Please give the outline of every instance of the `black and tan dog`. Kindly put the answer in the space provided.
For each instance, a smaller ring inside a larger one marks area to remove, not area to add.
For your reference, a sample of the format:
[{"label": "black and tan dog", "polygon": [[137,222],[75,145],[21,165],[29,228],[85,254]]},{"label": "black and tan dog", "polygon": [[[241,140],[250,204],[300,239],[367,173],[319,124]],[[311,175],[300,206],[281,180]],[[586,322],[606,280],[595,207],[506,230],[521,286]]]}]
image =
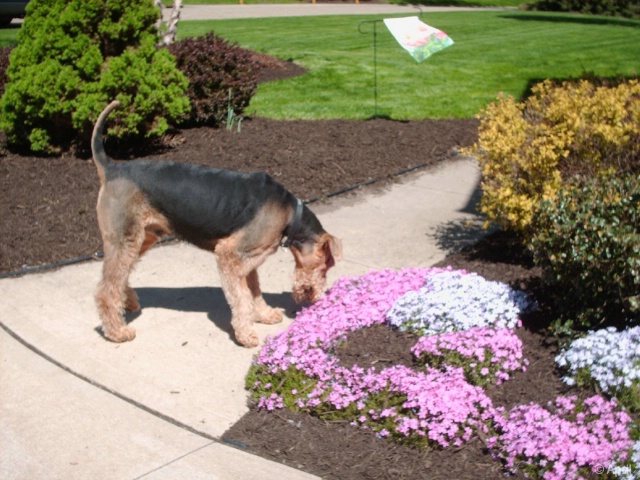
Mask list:
[{"label": "black and tan dog", "polygon": [[258,338],[252,327],[253,322],[272,324],[282,321],[283,312],[268,306],[262,297],[256,269],[280,246],[289,247],[295,259],[295,276],[292,294],[296,302],[314,302],[323,295],[327,272],[341,257],[341,241],[325,231],[312,211],[266,173],[245,173],[165,161],[141,160],[113,163],[104,151],[102,133],[107,116],[120,104],[114,100],[100,115],[93,131],[92,150],[101,185],[97,205],[97,217],[104,245],[103,275],[96,294],[96,301],[105,337],[116,342],[130,341],[135,337],[135,329],[125,324],[123,311],[137,311],[140,307],[137,296],[127,280],[136,260],[162,237],[174,235],[215,254],[224,293],[232,312],[232,325],[238,342],[248,348],[258,345]]}]

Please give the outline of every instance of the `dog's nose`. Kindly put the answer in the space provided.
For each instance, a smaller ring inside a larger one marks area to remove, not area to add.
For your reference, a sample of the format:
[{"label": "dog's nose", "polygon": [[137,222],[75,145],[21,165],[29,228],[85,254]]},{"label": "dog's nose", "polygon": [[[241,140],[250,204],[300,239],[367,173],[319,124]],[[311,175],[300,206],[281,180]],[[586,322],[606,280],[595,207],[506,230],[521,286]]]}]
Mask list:
[{"label": "dog's nose", "polygon": [[306,303],[308,304],[313,303],[319,300],[323,295],[323,293],[312,286],[304,286],[304,287],[297,289],[293,292],[293,297],[296,303],[302,304]]}]

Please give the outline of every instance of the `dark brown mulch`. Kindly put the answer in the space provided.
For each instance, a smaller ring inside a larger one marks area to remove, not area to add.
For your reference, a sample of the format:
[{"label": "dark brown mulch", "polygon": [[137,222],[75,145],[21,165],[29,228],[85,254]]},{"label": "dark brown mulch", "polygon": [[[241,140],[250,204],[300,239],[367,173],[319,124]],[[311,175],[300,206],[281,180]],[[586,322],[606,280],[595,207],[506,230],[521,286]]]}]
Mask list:
[{"label": "dark brown mulch", "polygon": [[[378,119],[367,121],[330,120],[324,121],[278,121],[261,118],[248,118],[242,121],[240,132],[204,127],[171,132],[155,144],[133,146],[128,152],[115,152],[106,141],[106,149],[114,158],[145,157],[174,160],[245,171],[266,171],[300,198],[307,200],[319,198],[353,186],[373,181],[385,181],[403,170],[436,163],[454,154],[458,148],[471,145],[477,138],[477,121],[473,119],[400,122]],[[36,157],[9,151],[1,145],[2,137],[0,132],[0,219],[0,273],[90,256],[101,250],[101,244],[94,210],[99,184],[92,160],[69,153],[59,157]],[[254,54],[261,67],[260,82],[296,76],[304,72],[300,66],[261,54]]]},{"label": "dark brown mulch", "polygon": [[[384,182],[400,171],[447,160],[461,147],[471,145],[477,138],[477,121],[473,119],[399,122],[378,119],[369,121],[278,121],[255,118],[243,120],[241,133],[221,129],[198,128],[175,132],[165,139],[164,148],[150,147],[142,156],[171,159],[240,170],[266,170],[302,199],[312,199],[371,181]],[[482,440],[477,438],[463,448],[423,451],[391,443],[344,423],[332,423],[306,415],[285,411],[269,413],[252,409],[223,436],[231,445],[330,479],[491,479],[504,477],[499,466],[484,450]],[[98,189],[98,180],[92,161],[70,154],[54,158],[23,156],[0,148],[0,219],[0,274],[27,267],[53,263],[94,254],[101,248],[94,210]],[[506,406],[531,402],[546,402],[565,390],[554,367],[555,345],[544,336],[547,310],[543,308],[540,313],[525,319],[525,328],[519,331],[530,366],[527,372],[515,375],[512,380],[489,391],[494,403]],[[512,237],[497,232],[478,244],[450,256],[442,264],[477,272],[491,280],[499,280],[530,291],[540,299],[547,297],[539,282],[540,275]],[[396,363],[413,364],[408,350],[413,339],[385,328],[358,331],[350,336],[341,352],[343,362],[384,366]],[[295,65],[262,59],[267,67],[263,74],[263,81],[301,73]]]},{"label": "dark brown mulch", "polygon": [[[400,122],[379,119],[368,121],[329,120],[325,121],[280,121],[255,118],[243,120],[240,133],[204,127],[177,132],[170,140],[177,146],[157,152],[145,153],[143,157],[175,160],[247,171],[266,171],[295,194],[306,200],[321,197],[351,186],[375,180],[382,181],[405,169],[424,164],[432,164],[450,156],[456,148],[470,145],[476,140],[477,120],[455,120]],[[0,158],[0,187],[2,194],[0,205],[0,273],[92,254],[102,249],[94,211],[99,186],[94,164],[89,160],[68,154],[62,157],[44,158],[20,155],[5,151]]]}]

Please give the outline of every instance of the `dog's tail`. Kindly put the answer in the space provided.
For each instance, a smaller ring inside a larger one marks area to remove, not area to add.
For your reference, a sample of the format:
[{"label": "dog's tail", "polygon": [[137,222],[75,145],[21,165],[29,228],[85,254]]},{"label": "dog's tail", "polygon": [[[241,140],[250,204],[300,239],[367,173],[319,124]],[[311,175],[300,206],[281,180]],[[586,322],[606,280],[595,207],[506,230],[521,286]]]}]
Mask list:
[{"label": "dog's tail", "polygon": [[105,182],[106,169],[110,162],[111,161],[104,149],[103,140],[103,133],[104,125],[111,111],[119,106],[121,102],[114,100],[101,112],[95,125],[93,130],[91,147],[92,149],[92,156],[97,169],[101,184]]}]

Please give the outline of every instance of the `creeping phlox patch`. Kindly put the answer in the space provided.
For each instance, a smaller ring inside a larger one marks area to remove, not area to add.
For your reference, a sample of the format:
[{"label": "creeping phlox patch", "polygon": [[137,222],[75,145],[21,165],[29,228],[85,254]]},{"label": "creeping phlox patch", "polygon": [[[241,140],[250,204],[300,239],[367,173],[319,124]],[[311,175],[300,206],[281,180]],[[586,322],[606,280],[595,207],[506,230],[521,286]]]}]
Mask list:
[{"label": "creeping phlox patch", "polygon": [[360,388],[366,393],[356,406],[360,414],[351,424],[370,427],[381,436],[391,436],[402,441],[409,440],[420,445],[459,446],[470,440],[476,429],[487,432],[486,423],[492,420],[494,412],[491,400],[486,396],[481,388],[473,386],[467,382],[461,369],[450,367],[443,371],[427,368],[425,372],[418,372],[405,366],[396,366],[385,369],[378,373],[367,373]]},{"label": "creeping phlox patch", "polygon": [[618,462],[614,462],[608,469],[621,480],[637,480],[640,476],[640,439],[634,443],[631,449],[631,453],[629,461],[622,464]]},{"label": "creeping phlox patch", "polygon": [[506,468],[514,472],[520,470],[534,478],[543,478],[547,480],[561,480],[583,478],[593,474],[602,474],[619,460],[626,461],[632,442],[629,437],[628,430],[631,419],[627,412],[619,411],[616,400],[606,400],[597,395],[583,400],[572,397],[557,397],[554,404],[544,407],[534,404],[513,407],[504,417],[496,416],[496,435],[488,439],[487,444],[494,455],[504,461]]},{"label": "creeping phlox patch", "polygon": [[428,276],[424,286],[418,290],[408,292],[397,300],[388,314],[389,323],[404,331],[408,330],[421,335],[428,335],[466,330],[475,327],[514,328],[520,325],[519,315],[532,305],[523,292],[512,290],[508,285],[498,282],[491,282],[474,273],[446,270]]},{"label": "creeping phlox patch", "polygon": [[291,365],[311,376],[323,380],[331,378],[327,372],[332,372],[337,365],[337,360],[332,354],[333,347],[351,332],[363,328],[385,323],[385,314],[392,306],[397,298],[407,292],[421,288],[428,273],[443,271],[439,269],[425,270],[421,269],[408,269],[397,272],[390,270],[376,271],[361,277],[345,278],[337,280],[323,298],[298,314],[295,321],[288,329],[273,337],[268,337],[255,363],[267,367],[270,372],[286,371]]},{"label": "creeping phlox patch", "polygon": [[619,331],[612,327],[600,330],[589,332],[585,337],[574,340],[568,348],[556,357],[556,361],[559,366],[567,369],[567,375],[562,379],[569,385],[581,385],[595,382],[604,391],[617,397],[631,408],[640,409],[640,332],[640,327],[635,327]]},{"label": "creeping phlox patch", "polygon": [[371,428],[382,436],[391,436],[419,443],[431,443],[445,447],[451,444],[460,444],[470,438],[475,427],[485,429],[484,421],[490,419],[493,408],[490,400],[479,387],[473,386],[466,381],[462,369],[450,367],[442,371],[429,368],[422,372],[398,366],[377,372],[371,368],[366,370],[356,365],[351,368],[342,367],[333,350],[351,332],[363,328],[386,323],[386,315],[396,300],[407,292],[421,288],[429,276],[448,271],[441,269],[408,269],[400,271],[382,270],[361,277],[341,279],[329,290],[323,299],[302,311],[286,331],[267,339],[248,378],[248,386],[257,393],[259,406],[270,409],[286,406],[310,411],[327,416],[350,417],[354,423]]},{"label": "creeping phlox patch", "polygon": [[[475,274],[447,269],[378,270],[363,276],[338,280],[322,299],[299,313],[295,321],[287,330],[267,339],[247,378],[247,384],[260,408],[271,410],[284,407],[308,412],[329,419],[347,419],[354,425],[370,429],[379,436],[413,444],[444,447],[465,444],[478,430],[492,437],[491,446],[496,457],[504,459],[510,470],[528,468],[527,473],[541,476],[559,462],[544,446],[544,438],[560,441],[556,447],[571,451],[593,445],[599,448],[599,456],[573,457],[567,461],[567,471],[571,473],[599,461],[612,465],[627,458],[619,452],[629,447],[627,414],[614,411],[615,405],[597,397],[578,403],[559,399],[558,415],[579,433],[564,436],[530,437],[537,440],[527,445],[523,453],[508,448],[517,436],[518,423],[542,419],[532,427],[544,425],[550,433],[553,427],[566,427],[562,422],[545,422],[554,414],[537,406],[516,407],[508,412],[494,407],[481,386],[505,382],[514,371],[526,369],[526,361],[522,356],[522,344],[512,329],[520,324],[519,315],[532,305],[522,293],[513,291],[506,285],[487,281]],[[427,365],[413,369],[398,365],[378,371],[373,368],[343,367],[335,353],[336,347],[352,332],[358,329],[385,324],[422,335],[411,351]],[[574,469],[575,458],[586,459]],[[529,419],[528,412],[536,414]]]},{"label": "creeping phlox patch", "polygon": [[432,366],[453,365],[461,367],[469,381],[475,385],[484,386],[502,383],[510,378],[510,372],[521,371],[526,371],[527,360],[523,358],[521,341],[512,329],[504,328],[473,327],[469,330],[421,337],[412,349],[412,354],[422,362]]}]

